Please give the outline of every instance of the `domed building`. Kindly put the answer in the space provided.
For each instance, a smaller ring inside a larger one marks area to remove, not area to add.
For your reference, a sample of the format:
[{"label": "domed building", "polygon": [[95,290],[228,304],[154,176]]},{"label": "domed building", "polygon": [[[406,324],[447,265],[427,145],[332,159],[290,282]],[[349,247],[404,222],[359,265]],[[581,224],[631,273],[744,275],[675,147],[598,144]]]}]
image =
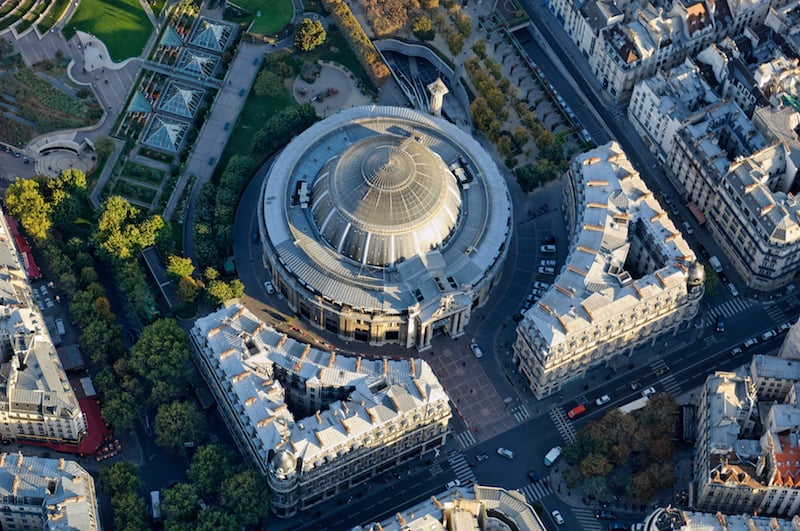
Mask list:
[{"label": "domed building", "polygon": [[512,229],[511,201],[504,180],[493,160],[472,137],[447,121],[408,108],[371,106],[347,109],[312,126],[292,141],[283,151],[268,172],[263,186],[259,223],[265,259],[275,285],[292,308],[314,325],[347,339],[427,349],[434,334],[462,335],[473,310],[485,302],[501,271]]}]

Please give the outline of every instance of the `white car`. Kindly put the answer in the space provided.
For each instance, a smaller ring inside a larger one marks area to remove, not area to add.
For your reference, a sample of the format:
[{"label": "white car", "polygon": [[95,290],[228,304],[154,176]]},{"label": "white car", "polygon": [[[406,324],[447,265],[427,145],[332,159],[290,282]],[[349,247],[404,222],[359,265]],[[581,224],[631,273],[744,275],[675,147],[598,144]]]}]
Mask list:
[{"label": "white car", "polygon": [[604,395],[598,398],[597,398],[595,402],[597,406],[601,406],[611,401],[611,397],[608,395]]},{"label": "white car", "polygon": [[656,393],[656,391],[654,387],[649,387],[641,391],[642,398],[643,397],[648,397]]},{"label": "white car", "polygon": [[268,281],[264,282],[264,287],[268,294],[274,294],[275,290],[274,286],[271,281]]},{"label": "white car", "polygon": [[692,235],[694,231],[693,230],[693,229],[688,221],[683,221],[683,225],[685,229],[687,234]]},{"label": "white car", "polygon": [[543,266],[550,266],[552,267],[556,265],[556,261],[554,260],[546,259],[544,260],[540,260],[540,265]]},{"label": "white car", "polygon": [[750,348],[758,344],[758,339],[756,338],[750,338],[746,340],[745,340],[743,344],[744,348]]},{"label": "white car", "polygon": [[497,450],[497,454],[507,458],[509,459],[513,459],[514,458],[514,454],[512,451],[502,447],[498,447]]},{"label": "white car", "polygon": [[540,245],[540,252],[547,254],[551,254],[556,253],[556,246],[551,244]]},{"label": "white car", "polygon": [[729,283],[728,282],[727,287],[731,293],[734,297],[738,297],[739,293],[737,289],[733,283]]},{"label": "white car", "polygon": [[455,479],[447,483],[445,488],[448,489],[456,487],[460,487],[461,483],[459,479]]},{"label": "white car", "polygon": [[777,334],[774,330],[768,330],[761,335],[761,339],[764,341],[774,338]]},{"label": "white car", "polygon": [[542,266],[538,267],[538,273],[541,274],[552,275],[555,273],[555,269],[552,267],[551,267]]},{"label": "white car", "polygon": [[470,347],[472,351],[476,358],[480,358],[483,356],[482,351],[477,343],[473,341],[470,345]]},{"label": "white car", "polygon": [[552,510],[551,514],[553,518],[558,525],[563,525],[565,522],[564,518],[558,510]]},{"label": "white car", "polygon": [[549,288],[551,284],[539,281],[535,281],[534,284],[534,288],[536,289],[545,290]]}]

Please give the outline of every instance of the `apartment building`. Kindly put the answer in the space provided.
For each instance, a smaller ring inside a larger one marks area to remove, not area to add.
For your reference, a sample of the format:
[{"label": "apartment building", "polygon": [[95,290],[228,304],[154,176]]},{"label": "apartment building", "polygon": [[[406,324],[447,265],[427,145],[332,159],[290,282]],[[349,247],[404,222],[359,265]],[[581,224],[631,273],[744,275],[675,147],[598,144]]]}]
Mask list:
[{"label": "apartment building", "polygon": [[719,513],[706,513],[695,511],[689,511],[676,507],[669,506],[665,508],[659,508],[646,518],[642,531],[659,531],[665,529],[701,529],[705,531],[796,531],[800,530],[800,516],[795,516],[785,519],[744,514],[738,515],[726,515]]},{"label": "apartment building", "polygon": [[750,367],[750,374],[756,389],[757,397],[762,401],[773,401],[784,402],[793,388],[800,380],[800,360],[795,360],[779,357],[758,354],[753,357]]},{"label": "apartment building", "polygon": [[9,440],[29,440],[52,443],[78,444],[86,435],[86,421],[64,371],[50,335],[35,301],[5,216],[0,210],[0,437]]},{"label": "apartment building", "polygon": [[0,494],[2,498],[0,505],[0,528],[8,530],[31,531],[54,530],[73,531],[96,531],[102,530],[93,478],[88,472],[75,462],[70,460],[28,456],[11,453],[0,453]]},{"label": "apartment building", "polygon": [[591,367],[625,358],[636,346],[646,343],[654,344],[660,334],[676,333],[680,325],[696,315],[704,290],[705,272],[689,246],[631,164],[618,144],[613,142],[582,154],[574,160],[569,171],[569,185],[565,187],[564,206],[570,240],[566,262],[549,289],[525,315],[517,328],[513,359],[524,379],[538,399],[557,392],[566,382],[583,377]]},{"label": "apartment building", "polygon": [[453,529],[467,529],[477,531],[488,531],[496,529],[505,529],[535,531],[543,531],[547,529],[531,505],[527,503],[524,495],[518,491],[475,484],[467,488],[457,487],[423,501],[411,507],[403,509],[384,521],[356,527],[351,531],[447,531]]},{"label": "apartment building", "polygon": [[[638,84],[631,99],[629,115],[636,129],[656,154],[666,162],[669,176],[701,223],[707,223],[707,227],[734,267],[750,288],[767,291],[779,288],[792,280],[800,267],[800,207],[795,196],[789,193],[795,185],[800,157],[800,142],[797,131],[788,126],[800,123],[800,115],[787,105],[772,109],[756,108],[752,121],[737,103],[729,99],[719,99],[695,64],[687,60],[681,66]],[[767,87],[775,76],[766,67],[761,74],[754,77]],[[707,50],[706,59],[717,52]]]},{"label": "apartment building", "polygon": [[593,73],[608,93],[618,101],[627,101],[636,83],[651,77],[659,70],[674,67],[712,43],[717,42],[728,36],[737,36],[764,22],[770,7],[770,0],[750,0],[717,2],[676,0],[670,1],[616,2],[605,1],[548,0],[547,5],[569,36],[587,58]]},{"label": "apartment building", "polygon": [[357,355],[350,356],[315,349],[267,326],[243,306],[237,303],[197,320],[190,334],[195,361],[215,397],[224,420],[240,451],[267,478],[271,494],[270,508],[278,517],[289,517],[394,467],[436,449],[445,443],[452,414],[445,391],[427,363],[413,358],[368,358]]},{"label": "apartment building", "polygon": [[[706,380],[698,406],[698,434],[694,470],[697,499],[696,505],[701,511],[793,518],[800,510],[800,441],[800,408],[795,390],[797,382],[787,382],[788,378],[796,376],[795,360],[763,357],[753,360],[749,375],[718,371]],[[782,396],[786,398],[785,402],[774,402]]]}]

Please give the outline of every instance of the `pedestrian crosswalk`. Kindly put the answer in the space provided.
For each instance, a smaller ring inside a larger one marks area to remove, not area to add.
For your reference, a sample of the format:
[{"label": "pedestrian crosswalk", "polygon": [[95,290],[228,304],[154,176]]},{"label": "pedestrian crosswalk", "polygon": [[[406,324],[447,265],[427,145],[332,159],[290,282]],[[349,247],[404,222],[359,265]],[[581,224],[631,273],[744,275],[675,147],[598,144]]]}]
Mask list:
[{"label": "pedestrian crosswalk", "polygon": [[473,445],[476,444],[476,440],[470,431],[464,431],[466,432],[459,433],[455,435],[456,440],[458,441],[462,448],[468,448]]},{"label": "pedestrian crosswalk", "polygon": [[448,457],[448,461],[456,475],[456,477],[460,482],[462,486],[470,486],[476,482],[476,478],[463,453],[459,452],[453,452]]},{"label": "pedestrian crosswalk", "polygon": [[574,428],[569,421],[563,408],[559,407],[556,407],[550,410],[549,414],[560,434],[566,443],[570,444],[574,442],[576,438],[576,433]]},{"label": "pedestrian crosswalk", "polygon": [[543,479],[524,486],[519,489],[524,495],[527,501],[532,504],[553,493],[552,488]]},{"label": "pedestrian crosswalk", "polygon": [[654,372],[658,377],[659,382],[663,387],[664,391],[673,395],[677,395],[681,393],[682,389],[670,371],[669,367],[663,359],[658,359],[650,363],[650,365]]},{"label": "pedestrian crosswalk", "polygon": [[728,318],[741,312],[747,309],[753,305],[752,301],[741,297],[737,297],[716,306],[708,311],[703,319],[705,326],[713,326],[716,322],[717,317]]},{"label": "pedestrian crosswalk", "polygon": [[789,317],[784,311],[780,304],[774,301],[770,301],[762,305],[767,314],[770,318],[775,324],[780,324],[789,321]]},{"label": "pedestrian crosswalk", "polygon": [[578,507],[573,507],[571,511],[575,517],[580,523],[583,531],[601,531],[604,527],[595,517],[595,511],[591,509]]},{"label": "pedestrian crosswalk", "polygon": [[512,413],[517,422],[521,423],[530,418],[530,414],[525,405],[520,404],[511,409],[511,413]]}]

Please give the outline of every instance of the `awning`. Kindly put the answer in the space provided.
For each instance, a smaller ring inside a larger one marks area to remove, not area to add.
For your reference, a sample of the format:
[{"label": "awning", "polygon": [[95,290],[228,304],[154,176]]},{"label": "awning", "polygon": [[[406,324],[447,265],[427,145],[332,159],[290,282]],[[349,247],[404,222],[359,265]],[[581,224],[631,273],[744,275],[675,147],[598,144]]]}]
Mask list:
[{"label": "awning", "polygon": [[706,219],[703,213],[695,203],[691,202],[687,205],[689,210],[700,225],[704,225],[706,223]]}]

